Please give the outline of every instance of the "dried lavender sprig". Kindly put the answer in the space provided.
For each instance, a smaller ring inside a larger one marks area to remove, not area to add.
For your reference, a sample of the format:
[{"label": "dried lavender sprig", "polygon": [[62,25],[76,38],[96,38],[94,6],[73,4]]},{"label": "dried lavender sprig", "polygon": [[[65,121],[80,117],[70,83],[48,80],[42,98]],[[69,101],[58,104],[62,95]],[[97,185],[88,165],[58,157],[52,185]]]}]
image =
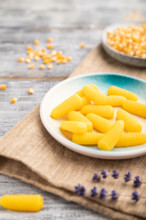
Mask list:
[{"label": "dried lavender sprig", "polygon": [[118,194],[116,190],[112,190],[111,193],[111,199],[113,200],[117,200],[118,198]]},{"label": "dried lavender sprig", "polygon": [[133,183],[134,187],[139,187],[141,184],[142,183],[141,180],[140,176],[135,176]]},{"label": "dried lavender sprig", "polygon": [[92,181],[96,182],[100,182],[101,179],[100,176],[96,173],[95,172],[92,178]]},{"label": "dried lavender sprig", "polygon": [[102,188],[100,194],[100,199],[104,199],[107,198],[107,190],[104,188]]},{"label": "dried lavender sprig", "polygon": [[117,170],[113,170],[112,176],[114,179],[118,179],[119,175],[119,174]]},{"label": "dried lavender sprig", "polygon": [[128,173],[124,175],[124,181],[126,182],[130,181],[132,176],[130,172],[128,170]]},{"label": "dried lavender sprig", "polygon": [[95,197],[98,193],[97,187],[95,185],[91,190],[91,197]]},{"label": "dried lavender sprig", "polygon": [[87,189],[83,186],[79,184],[76,186],[75,185],[75,189],[74,193],[80,195],[81,196],[85,196],[86,190]]},{"label": "dried lavender sprig", "polygon": [[107,178],[108,174],[108,172],[107,171],[103,169],[101,172],[102,178],[105,178],[103,179]]},{"label": "dried lavender sprig", "polygon": [[138,201],[140,197],[138,191],[134,191],[133,193],[132,191],[132,198],[130,198],[136,202],[138,202]]}]

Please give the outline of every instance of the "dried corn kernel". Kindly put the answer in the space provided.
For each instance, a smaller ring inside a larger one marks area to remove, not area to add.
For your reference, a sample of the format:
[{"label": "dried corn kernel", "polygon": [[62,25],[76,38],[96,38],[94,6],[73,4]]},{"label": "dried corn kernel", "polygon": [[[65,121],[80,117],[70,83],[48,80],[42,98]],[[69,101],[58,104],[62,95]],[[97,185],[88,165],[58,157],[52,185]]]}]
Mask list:
[{"label": "dried corn kernel", "polygon": [[47,40],[48,42],[52,42],[54,40],[52,38],[48,38]]},{"label": "dried corn kernel", "polygon": [[25,63],[30,63],[31,62],[30,58],[26,58],[25,61]]},{"label": "dried corn kernel", "polygon": [[46,67],[42,64],[40,64],[39,68],[42,70]]},{"label": "dried corn kernel", "polygon": [[20,57],[19,59],[18,57],[18,62],[24,62],[24,58]]},{"label": "dried corn kernel", "polygon": [[48,64],[47,68],[50,69],[54,68],[53,67],[53,64],[49,63],[51,64]]},{"label": "dried corn kernel", "polygon": [[123,96],[127,99],[130,100],[137,101],[138,99],[137,95],[129,91],[115,86],[111,86],[110,88],[109,86],[108,92],[107,90],[108,95],[114,95]]},{"label": "dried corn kernel", "polygon": [[53,47],[53,45],[52,44],[48,44],[47,47],[47,49],[52,49]]},{"label": "dried corn kernel", "polygon": [[28,46],[27,49],[27,51],[32,51],[33,50],[31,46]]},{"label": "dried corn kernel", "polygon": [[110,105],[114,107],[118,107],[122,106],[123,101],[127,99],[126,98],[122,96],[111,95],[106,97],[106,102],[105,103],[106,105]]},{"label": "dried corn kernel", "polygon": [[34,89],[33,88],[29,88],[28,91],[29,94],[33,94],[34,93]]},{"label": "dried corn kernel", "polygon": [[11,98],[11,103],[16,103],[17,102],[17,98]]},{"label": "dried corn kernel", "polygon": [[140,117],[145,118],[146,118],[146,104],[140,103],[134,102],[136,101],[125,100],[123,103],[122,108],[127,111]]},{"label": "dried corn kernel", "polygon": [[67,131],[75,133],[83,133],[87,132],[87,124],[83,122],[75,121],[65,121],[61,122],[60,128]]},{"label": "dried corn kernel", "polygon": [[36,61],[40,60],[39,59],[39,56],[35,56],[34,59]]},{"label": "dried corn kernel", "polygon": [[86,97],[92,101],[97,105],[101,105],[105,104],[106,100],[106,95],[105,95],[101,92],[96,89],[93,88],[93,87],[86,85],[88,86],[84,86],[83,88],[83,92]]},{"label": "dried corn kernel", "polygon": [[5,90],[7,88],[6,84],[1,84],[0,87],[1,90]]},{"label": "dried corn kernel", "polygon": [[116,145],[118,142],[120,137],[123,132],[124,126],[124,122],[120,120],[114,123],[114,124],[104,136],[100,139],[98,143],[98,147],[100,150],[104,150],[109,151],[113,149]]},{"label": "dried corn kernel", "polygon": [[34,64],[29,64],[29,69],[34,69],[35,65],[34,67]]},{"label": "dried corn kernel", "polygon": [[130,132],[126,133],[122,133],[118,142],[116,145],[116,147],[125,147],[134,146],[141,145],[146,143],[146,134],[145,134],[138,132]]},{"label": "dried corn kernel", "polygon": [[0,205],[4,208],[11,210],[18,211],[31,212],[35,212],[40,211],[43,207],[43,198],[39,195],[5,195],[0,198]]},{"label": "dried corn kernel", "polygon": [[98,105],[88,105],[84,106],[81,110],[81,113],[85,115],[89,113],[93,113],[105,118],[113,118],[114,116],[114,108],[110,106],[106,105],[102,106]]},{"label": "dried corn kernel", "polygon": [[69,55],[66,59],[68,60],[66,61],[71,61],[72,59],[71,55],[70,57]]},{"label": "dried corn kernel", "polygon": [[85,43],[81,43],[80,46],[81,48],[85,48],[86,47]]},{"label": "dried corn kernel", "polygon": [[97,145],[99,140],[101,139],[99,138],[102,138],[104,134],[89,132],[87,132],[83,134],[75,134],[75,132],[72,136],[72,141],[77,144],[88,146]]},{"label": "dried corn kernel", "polygon": [[90,121],[83,115],[79,112],[75,111],[72,111],[68,113],[68,120],[73,121],[77,121],[86,123],[87,127],[87,131],[91,131],[90,132],[93,130],[93,126],[91,121]]},{"label": "dried corn kernel", "polygon": [[57,118],[61,117],[65,115],[69,112],[75,110],[76,110],[82,105],[82,101],[81,97],[75,94],[73,95],[67,99],[65,100],[53,109],[51,113],[51,117],[53,118]]},{"label": "dried corn kernel", "polygon": [[119,120],[123,120],[125,124],[124,129],[126,130],[124,131],[131,132],[141,132],[142,130],[142,126],[132,115],[125,111],[121,109],[117,111],[117,115],[116,119]]},{"label": "dried corn kernel", "polygon": [[50,62],[50,60],[49,59],[45,59],[44,62],[44,64],[49,64]]},{"label": "dried corn kernel", "polygon": [[46,49],[44,48],[43,48],[40,50],[44,53]]},{"label": "dried corn kernel", "polygon": [[105,133],[112,127],[113,124],[114,123],[104,118],[102,118],[102,117],[92,113],[90,113],[85,116],[92,122],[94,129],[95,129],[100,132]]},{"label": "dried corn kernel", "polygon": [[39,45],[39,41],[37,40],[35,40],[34,43],[35,45]]}]

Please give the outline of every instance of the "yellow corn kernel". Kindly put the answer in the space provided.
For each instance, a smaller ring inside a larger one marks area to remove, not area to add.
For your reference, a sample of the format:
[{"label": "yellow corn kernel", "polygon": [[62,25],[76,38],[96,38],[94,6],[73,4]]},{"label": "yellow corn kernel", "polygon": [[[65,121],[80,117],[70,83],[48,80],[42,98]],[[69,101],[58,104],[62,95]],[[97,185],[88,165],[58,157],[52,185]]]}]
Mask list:
[{"label": "yellow corn kernel", "polygon": [[58,64],[62,64],[63,63],[62,59],[60,59],[55,62]]},{"label": "yellow corn kernel", "polygon": [[129,132],[127,133],[122,133],[118,142],[116,145],[116,147],[125,147],[134,146],[141,145],[146,143],[146,134],[138,132]]},{"label": "yellow corn kernel", "polygon": [[40,64],[39,68],[42,70],[46,67],[42,64]]},{"label": "yellow corn kernel", "polygon": [[88,105],[84,106],[81,110],[81,113],[85,115],[89,113],[93,113],[105,118],[113,118],[114,116],[114,108],[110,106],[106,105],[102,106],[98,105]]},{"label": "yellow corn kernel", "polygon": [[33,94],[34,93],[34,89],[33,88],[29,88],[28,90],[28,94]]},{"label": "yellow corn kernel", "polygon": [[72,59],[71,55],[70,57],[69,55],[66,59],[68,60],[66,61],[71,61]]},{"label": "yellow corn kernel", "polygon": [[64,64],[68,63],[67,59],[65,58],[64,57],[63,62]]},{"label": "yellow corn kernel", "polygon": [[67,131],[75,133],[83,133],[87,132],[87,124],[83,122],[75,121],[65,121],[61,122],[60,128]]},{"label": "yellow corn kernel", "polygon": [[16,103],[17,102],[17,98],[11,98],[11,103]]},{"label": "yellow corn kernel", "polygon": [[83,134],[75,134],[75,132],[72,136],[72,141],[77,144],[88,146],[97,145],[99,140],[101,139],[99,138],[102,138],[104,134],[97,133],[91,132],[87,132]]},{"label": "yellow corn kernel", "polygon": [[82,105],[82,101],[81,97],[75,94],[73,95],[61,103],[53,109],[51,113],[51,117],[56,119],[57,118],[61,117],[65,115],[69,112],[75,110],[77,110]]},{"label": "yellow corn kernel", "polygon": [[47,47],[47,49],[52,49],[53,47],[53,45],[52,44],[48,44]]},{"label": "yellow corn kernel", "polygon": [[26,58],[25,61],[25,63],[30,63],[31,62],[30,58]]},{"label": "yellow corn kernel", "polygon": [[39,59],[39,56],[35,56],[34,59],[36,61],[40,60]]},{"label": "yellow corn kernel", "polygon": [[126,130],[124,131],[131,132],[141,132],[142,130],[142,126],[132,115],[125,111],[121,109],[117,111],[117,115],[116,119],[119,120],[123,120],[125,124],[124,129]]},{"label": "yellow corn kernel", "polygon": [[49,64],[50,62],[50,60],[46,58],[45,60],[44,58],[44,64]]},{"label": "yellow corn kernel", "polygon": [[29,66],[29,69],[34,69],[35,65],[34,67],[34,64],[29,64],[28,68]]},{"label": "yellow corn kernel", "polygon": [[39,45],[39,41],[37,40],[35,40],[34,43],[35,45]]},{"label": "yellow corn kernel", "polygon": [[140,103],[138,103],[134,101],[125,100],[123,103],[122,108],[127,111],[140,117],[145,118],[146,118],[146,104]]},{"label": "yellow corn kernel", "polygon": [[111,96],[107,96],[106,99],[106,105],[110,105],[114,107],[118,107],[122,106],[123,101],[127,99],[126,98],[122,96],[110,95]]},{"label": "yellow corn kernel", "polygon": [[[82,97],[83,95],[84,97],[83,89],[81,89],[77,91],[76,94],[77,94]],[[94,84],[92,84],[88,85],[97,90],[99,90],[97,86]]]},{"label": "yellow corn kernel", "polygon": [[32,51],[33,50],[31,46],[28,46],[27,49],[27,51]]},{"label": "yellow corn kernel", "polygon": [[48,64],[47,68],[50,69],[54,68],[53,67],[53,64],[49,63],[51,64]]},{"label": "yellow corn kernel", "polygon": [[6,84],[1,84],[0,87],[1,90],[5,90],[7,88]]},{"label": "yellow corn kernel", "polygon": [[101,150],[111,151],[116,145],[118,142],[120,137],[123,132],[124,128],[124,122],[120,120],[118,122],[117,120],[114,124],[104,136],[99,140],[98,144],[98,148]]},{"label": "yellow corn kernel", "polygon": [[31,212],[35,212],[40,211],[43,207],[43,198],[39,195],[5,195],[0,198],[0,205],[4,208],[11,210],[18,211]]},{"label": "yellow corn kernel", "polygon": [[107,90],[108,95],[116,95],[123,96],[127,99],[130,100],[137,101],[138,99],[137,95],[129,91],[115,86],[111,86],[110,88],[109,86],[108,92]]},{"label": "yellow corn kernel", "polygon": [[19,59],[18,57],[18,62],[24,62],[24,58],[20,57]]},{"label": "yellow corn kernel", "polygon": [[85,96],[96,104],[99,105],[105,104],[106,100],[106,95],[105,95],[101,92],[97,90],[92,87],[87,85],[88,86],[84,86],[83,88],[83,92]]},{"label": "yellow corn kernel", "polygon": [[90,132],[94,129],[93,128],[92,122],[91,122],[83,115],[79,112],[75,111],[72,111],[68,113],[68,120],[73,121],[78,121],[86,123],[87,127],[87,131],[91,131]]},{"label": "yellow corn kernel", "polygon": [[52,38],[48,38],[47,40],[48,42],[52,42],[54,40]]},{"label": "yellow corn kernel", "polygon": [[92,122],[94,129],[95,129],[100,132],[105,133],[110,129],[113,124],[114,123],[104,118],[102,118],[102,117],[92,113],[90,113],[85,116]]},{"label": "yellow corn kernel", "polygon": [[86,47],[85,43],[81,43],[80,46],[81,48],[85,48]]}]

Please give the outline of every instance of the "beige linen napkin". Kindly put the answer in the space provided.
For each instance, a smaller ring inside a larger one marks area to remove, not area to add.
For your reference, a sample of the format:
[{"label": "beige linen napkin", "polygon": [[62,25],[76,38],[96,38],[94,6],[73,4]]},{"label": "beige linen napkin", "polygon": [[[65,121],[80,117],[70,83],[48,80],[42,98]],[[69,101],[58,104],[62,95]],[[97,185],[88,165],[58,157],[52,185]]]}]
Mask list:
[{"label": "beige linen napkin", "polygon": [[[133,159],[112,161],[113,160],[103,160],[87,157],[71,151],[64,147],[51,137],[42,124],[39,115],[39,106],[38,106],[22,120],[2,138],[0,140],[0,173],[10,176],[15,177],[32,184],[44,190],[60,196],[67,200],[73,201],[84,206],[104,215],[117,219],[131,220],[146,219],[146,198],[145,194],[146,190],[146,156]],[[94,48],[82,62],[76,70],[72,73],[71,77],[77,75],[93,72],[112,72],[117,74],[120,73],[146,79],[146,69],[131,67],[120,63],[107,56],[100,46]],[[131,193],[135,190],[132,185],[133,181],[126,183],[123,180],[123,176],[128,170],[132,172],[133,176],[140,175],[143,183],[138,189],[140,193],[141,197],[137,204],[133,203],[131,199]],[[110,196],[105,200],[101,200],[98,196],[94,198],[90,198],[90,189],[95,185],[97,186],[99,191],[102,187],[106,188],[109,194],[114,189],[118,191],[120,195],[117,201],[111,201]],[[100,173],[101,169],[106,169],[109,173],[118,168],[120,175],[119,179],[115,180],[110,176],[106,179],[94,184],[91,180],[94,173],[96,172]],[[87,192],[85,197],[78,196],[74,194],[74,186],[80,183],[86,187]]]}]

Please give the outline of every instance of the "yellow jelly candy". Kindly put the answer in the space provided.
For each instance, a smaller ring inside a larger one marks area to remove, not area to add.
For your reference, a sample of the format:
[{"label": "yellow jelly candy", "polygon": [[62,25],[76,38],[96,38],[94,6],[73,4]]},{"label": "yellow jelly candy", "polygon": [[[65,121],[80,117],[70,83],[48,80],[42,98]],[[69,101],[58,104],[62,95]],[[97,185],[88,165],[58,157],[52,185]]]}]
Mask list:
[{"label": "yellow jelly candy", "polygon": [[89,113],[93,113],[105,118],[113,118],[114,116],[114,108],[110,106],[106,105],[102,106],[98,105],[86,105],[81,109],[81,113],[85,115]]},{"label": "yellow jelly candy", "polygon": [[78,121],[83,122],[87,124],[87,131],[92,131],[93,130],[93,126],[91,121],[90,121],[83,115],[79,112],[75,111],[72,111],[68,113],[68,119],[71,121]]},{"label": "yellow jelly candy", "polygon": [[122,96],[110,95],[112,96],[107,96],[106,99],[106,103],[104,104],[109,105],[110,105],[114,107],[117,107],[122,106],[123,101],[127,99],[126,98]]},{"label": "yellow jelly candy", "polygon": [[65,121],[61,122],[60,128],[67,131],[75,133],[83,133],[87,132],[87,124],[83,122],[75,121]]},{"label": "yellow jelly candy", "polygon": [[146,118],[146,104],[134,102],[134,101],[125,100],[124,102],[123,100],[122,108],[127,111],[140,117],[145,118]]},{"label": "yellow jelly candy", "polygon": [[83,134],[75,134],[75,132],[72,136],[72,140],[73,142],[78,144],[87,146],[90,145],[88,146],[93,145],[97,145],[98,142],[101,137],[103,137],[103,134],[91,132],[87,132]]},{"label": "yellow jelly candy", "polygon": [[120,137],[123,132],[124,126],[124,122],[120,120],[118,122],[117,120],[114,124],[104,136],[99,140],[98,144],[98,148],[101,150],[111,151],[116,145],[118,142]]},{"label": "yellow jelly candy", "polygon": [[107,90],[108,95],[116,95],[123,96],[127,99],[130,100],[137,101],[138,99],[137,95],[127,90],[120,88],[116,86],[111,86],[110,88],[109,86],[108,92]]},{"label": "yellow jelly candy", "polygon": [[138,132],[129,132],[127,133],[122,133],[118,142],[116,145],[116,147],[125,147],[132,146],[141,145],[146,143],[146,134]]},{"label": "yellow jelly candy", "polygon": [[113,124],[112,122],[93,113],[90,113],[85,116],[93,123],[93,127],[98,131],[104,133],[105,133],[110,129]]},{"label": "yellow jelly candy", "polygon": [[[84,97],[83,89],[80,90],[75,93],[82,97],[83,95]],[[92,84],[88,85],[97,90],[98,90],[98,87],[94,84]]]},{"label": "yellow jelly candy", "polygon": [[81,102],[77,109],[74,110],[79,110],[86,105],[90,104],[91,103],[90,100],[85,97],[79,97],[81,98]]},{"label": "yellow jelly candy", "polygon": [[125,125],[124,126],[125,131],[130,132],[141,132],[142,130],[142,126],[132,115],[125,111],[121,109],[117,111],[117,115],[116,119],[119,120],[123,120]]},{"label": "yellow jelly candy", "polygon": [[83,106],[83,100],[79,95],[75,94],[73,95],[54,108],[51,113],[51,117],[56,119],[57,118],[61,117],[65,115],[70,111],[80,109],[81,106]]},{"label": "yellow jelly candy", "polygon": [[4,208],[11,210],[18,211],[32,212],[36,212],[42,209],[43,207],[43,198],[39,195],[5,195],[0,198],[0,205]]},{"label": "yellow jelly candy", "polygon": [[83,92],[86,97],[87,98],[94,102],[96,105],[101,105],[105,104],[106,100],[106,95],[96,89],[93,88],[93,87],[86,85],[88,86],[84,86],[83,88]]}]

